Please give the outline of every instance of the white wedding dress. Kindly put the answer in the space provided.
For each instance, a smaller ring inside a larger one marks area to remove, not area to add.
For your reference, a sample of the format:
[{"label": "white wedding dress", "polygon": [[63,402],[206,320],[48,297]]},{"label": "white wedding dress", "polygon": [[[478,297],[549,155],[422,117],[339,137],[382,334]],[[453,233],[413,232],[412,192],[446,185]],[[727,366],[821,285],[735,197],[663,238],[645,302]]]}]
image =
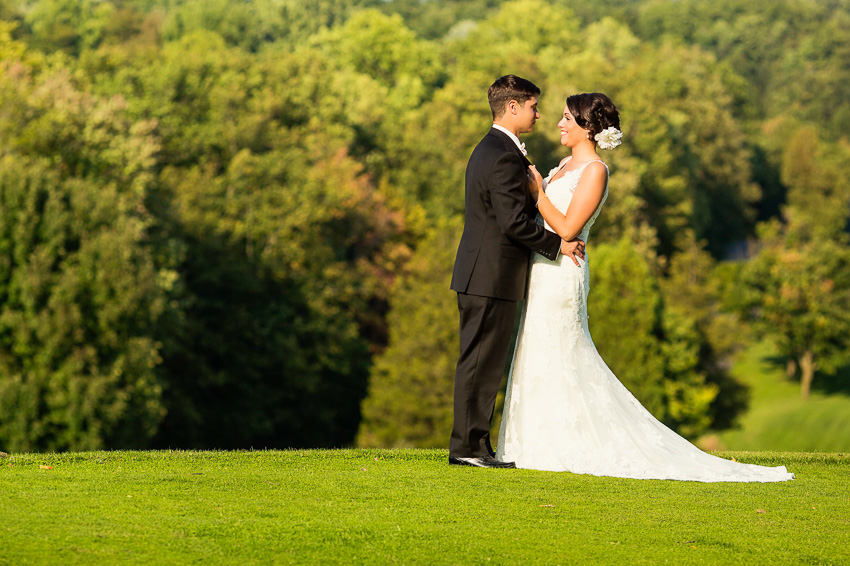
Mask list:
[{"label": "white wedding dress", "polygon": [[[527,300],[524,306],[519,335],[511,366],[496,456],[498,460],[514,461],[519,468],[641,479],[665,479],[707,482],[771,482],[788,480],[795,477],[783,467],[766,467],[734,462],[704,453],[653,417],[619,381],[599,355],[589,333],[587,315],[589,280],[589,260],[580,260],[580,269],[566,256],[553,261],[533,253]],[[546,192],[552,203],[562,212],[566,211],[585,165],[549,183]],[[605,196],[578,237],[587,242],[589,231],[607,198],[607,187]]]}]

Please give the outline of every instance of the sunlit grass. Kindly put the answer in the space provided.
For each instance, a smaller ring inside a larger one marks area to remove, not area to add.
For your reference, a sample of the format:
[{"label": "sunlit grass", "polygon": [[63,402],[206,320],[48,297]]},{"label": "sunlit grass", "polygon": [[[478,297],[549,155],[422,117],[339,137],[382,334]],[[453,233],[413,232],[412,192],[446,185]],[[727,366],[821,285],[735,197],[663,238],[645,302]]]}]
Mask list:
[{"label": "sunlit grass", "polygon": [[836,451],[850,452],[850,396],[840,393],[828,395],[819,391],[818,379],[827,379],[823,376],[817,376],[814,389],[809,399],[801,399],[799,382],[790,380],[785,375],[783,366],[773,358],[775,354],[770,344],[764,341],[748,349],[741,354],[733,370],[735,376],[752,388],[751,409],[742,417],[740,429],[725,432],[717,436],[721,445],[726,448],[736,450]]},{"label": "sunlit grass", "polygon": [[52,455],[14,455],[0,461],[0,489],[4,495],[0,537],[0,564],[218,564],[577,564],[845,563],[850,557],[850,492],[847,488],[850,454],[726,453],[745,462],[787,466],[798,478],[786,483],[748,484],[628,480],[522,470],[486,470],[450,467],[444,450],[306,450],[239,452],[107,452]]}]

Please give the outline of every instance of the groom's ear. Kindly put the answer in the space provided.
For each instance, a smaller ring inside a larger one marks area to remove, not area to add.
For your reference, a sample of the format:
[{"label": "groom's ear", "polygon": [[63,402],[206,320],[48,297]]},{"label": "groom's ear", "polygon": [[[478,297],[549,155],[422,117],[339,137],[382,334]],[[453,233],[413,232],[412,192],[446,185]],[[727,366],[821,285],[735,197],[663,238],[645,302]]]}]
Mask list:
[{"label": "groom's ear", "polygon": [[494,115],[494,119],[498,119],[503,118],[506,114],[510,112],[510,106],[511,102],[510,101],[501,108],[499,112]]}]

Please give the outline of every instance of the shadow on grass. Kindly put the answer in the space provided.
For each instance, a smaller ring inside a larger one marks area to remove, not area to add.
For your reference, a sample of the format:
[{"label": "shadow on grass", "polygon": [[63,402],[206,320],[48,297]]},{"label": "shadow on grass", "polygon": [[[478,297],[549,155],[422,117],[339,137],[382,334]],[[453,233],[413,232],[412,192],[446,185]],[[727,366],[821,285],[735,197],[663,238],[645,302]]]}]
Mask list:
[{"label": "shadow on grass", "polygon": [[839,394],[850,396],[850,364],[840,368],[832,375],[821,372],[816,372],[812,385],[812,390],[828,395]]},{"label": "shadow on grass", "polygon": [[[813,392],[817,392],[826,395],[837,395],[835,394],[850,396],[850,363],[837,369],[834,373],[830,374],[822,371],[816,371],[811,387]],[[786,359],[780,356],[766,356],[760,359],[764,363],[779,369],[784,373],[786,369]],[[794,377],[786,377],[787,381],[795,383],[799,386],[800,382],[800,376],[798,370]]]}]

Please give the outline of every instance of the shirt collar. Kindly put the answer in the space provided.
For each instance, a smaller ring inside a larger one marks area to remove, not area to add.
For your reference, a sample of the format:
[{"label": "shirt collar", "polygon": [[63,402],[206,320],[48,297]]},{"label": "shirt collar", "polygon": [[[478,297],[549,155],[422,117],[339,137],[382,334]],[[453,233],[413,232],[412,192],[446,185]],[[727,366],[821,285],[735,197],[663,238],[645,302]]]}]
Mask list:
[{"label": "shirt collar", "polygon": [[524,156],[527,155],[527,151],[525,149],[525,144],[520,142],[519,138],[514,134],[510,131],[502,126],[494,123],[492,127],[506,134],[516,145],[520,150]]}]

